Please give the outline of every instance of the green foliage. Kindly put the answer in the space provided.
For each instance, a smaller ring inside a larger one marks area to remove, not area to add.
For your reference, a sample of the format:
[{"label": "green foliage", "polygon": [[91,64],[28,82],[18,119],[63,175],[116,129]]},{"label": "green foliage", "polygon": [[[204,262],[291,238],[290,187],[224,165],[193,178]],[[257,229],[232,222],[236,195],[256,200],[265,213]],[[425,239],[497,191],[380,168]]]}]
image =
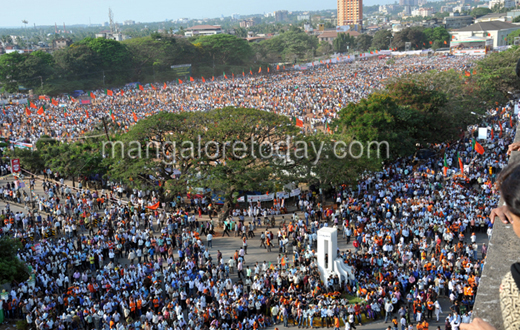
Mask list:
[{"label": "green foliage", "polygon": [[393,39],[392,43],[392,47],[398,48],[400,50],[404,50],[406,42],[410,42],[413,49],[429,48],[429,42],[426,36],[423,31],[423,28],[413,27],[412,28],[408,27],[396,33]]},{"label": "green foliage", "polygon": [[357,45],[357,49],[361,51],[367,51],[371,46],[373,37],[368,35],[369,34],[360,34],[356,39]]},{"label": "green foliage", "polygon": [[17,251],[22,248],[22,243],[17,239],[10,238],[5,236],[0,239],[0,284],[10,283],[14,281],[21,282],[26,280],[29,278],[29,274],[28,270],[26,266],[17,256]]},{"label": "green foliage", "polygon": [[392,38],[392,32],[389,30],[381,30],[376,32],[373,38],[372,43],[372,48],[379,50],[385,49],[389,49],[391,40]]},{"label": "green foliage", "polygon": [[230,64],[239,65],[248,63],[252,55],[252,50],[249,44],[246,40],[227,34],[216,34],[218,35],[203,36],[196,39],[193,43],[200,55],[202,62],[208,63],[212,61],[217,64]]},{"label": "green foliage", "polygon": [[42,156],[42,151],[38,150],[33,151],[29,149],[15,148],[13,150],[9,151],[9,155],[15,158],[19,158],[21,165],[23,168],[32,172],[39,172],[45,168],[45,162]]},{"label": "green foliage", "polygon": [[480,88],[487,91],[488,95],[488,101],[494,102],[496,98],[500,96],[500,100],[496,100],[500,102],[505,99],[509,98],[509,94],[520,89],[520,81],[516,75],[515,69],[517,61],[520,57],[520,47],[514,46],[505,51],[491,54],[478,61],[476,69],[477,73],[477,83]]},{"label": "green foliage", "polygon": [[[520,22],[520,16],[516,16],[513,20],[513,21],[511,22],[516,23]],[[515,32],[517,31],[512,31]]]},{"label": "green foliage", "polygon": [[[317,37],[306,34],[304,31],[297,27],[290,27],[292,29],[270,39],[265,40],[255,45],[254,46],[257,60],[264,62],[276,62],[285,61],[294,62],[298,60],[308,59],[312,58],[313,51],[317,49],[318,45],[318,41]],[[310,52],[312,56],[308,56]]]},{"label": "green foliage", "polygon": [[444,41],[448,42],[452,39],[448,31],[443,27],[438,27],[434,28],[428,28],[424,30],[424,34],[428,42],[428,46],[431,41],[434,49],[441,48],[443,44],[444,46]]},{"label": "green foliage", "polygon": [[338,33],[337,37],[334,39],[333,43],[334,51],[343,53],[348,52],[349,49],[354,49],[356,45],[356,41],[355,37],[351,36],[350,34],[344,33]]},{"label": "green foliage", "polygon": [[470,15],[470,16],[477,17],[477,18],[488,14],[493,12],[492,11],[492,10],[488,8],[475,8],[471,10]]}]

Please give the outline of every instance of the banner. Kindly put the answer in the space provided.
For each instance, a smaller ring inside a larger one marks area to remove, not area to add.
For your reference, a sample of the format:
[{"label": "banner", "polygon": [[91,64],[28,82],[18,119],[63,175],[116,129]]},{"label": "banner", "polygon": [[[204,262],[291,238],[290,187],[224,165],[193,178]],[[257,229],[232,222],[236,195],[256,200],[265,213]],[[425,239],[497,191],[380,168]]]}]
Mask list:
[{"label": "banner", "polygon": [[151,210],[155,210],[160,207],[160,202],[157,202],[157,203],[151,206],[146,206],[146,208]]},{"label": "banner", "polygon": [[299,196],[300,194],[301,193],[299,188],[295,189],[290,192],[290,197]]},{"label": "banner", "polygon": [[276,195],[277,198],[289,198],[290,196],[291,195],[287,192],[281,191],[282,192],[277,192]]},{"label": "banner", "polygon": [[245,196],[242,196],[238,198],[237,201],[238,202],[245,202]]},{"label": "banner", "polygon": [[261,202],[270,201],[274,200],[275,194],[273,193],[269,194],[263,195],[248,195],[247,198],[248,202],[256,202],[260,201]]},{"label": "banner", "polygon": [[479,127],[478,130],[478,139],[481,140],[486,140],[488,135],[488,128],[486,127]]},{"label": "banner", "polygon": [[20,160],[18,159],[11,159],[11,173],[19,173],[21,171],[20,166]]}]

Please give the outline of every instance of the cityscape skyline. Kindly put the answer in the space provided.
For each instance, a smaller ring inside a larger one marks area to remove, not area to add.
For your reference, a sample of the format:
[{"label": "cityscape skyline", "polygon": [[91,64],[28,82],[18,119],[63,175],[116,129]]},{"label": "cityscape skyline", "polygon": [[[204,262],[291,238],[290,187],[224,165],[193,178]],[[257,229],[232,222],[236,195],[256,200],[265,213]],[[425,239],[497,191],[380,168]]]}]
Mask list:
[{"label": "cityscape skyline", "polygon": [[[278,10],[301,11],[334,10],[337,6],[337,1],[317,2],[309,0],[289,0],[282,2],[269,0],[258,3],[243,2],[236,0],[228,0],[218,6],[208,0],[196,0],[186,4],[178,4],[162,0],[156,0],[151,10],[149,3],[139,2],[130,2],[119,0],[95,0],[88,2],[69,2],[61,0],[52,1],[56,6],[50,6],[37,0],[27,0],[24,6],[11,2],[5,3],[3,12],[10,14],[2,18],[2,28],[17,28],[25,26],[22,20],[28,21],[27,27],[38,26],[50,26],[56,24],[76,25],[89,24],[102,24],[108,20],[108,7],[112,8],[115,21],[120,22],[128,20],[145,23],[184,18],[195,19],[208,19],[218,18],[223,16],[228,17],[235,13],[242,15],[252,15],[273,12]],[[368,6],[378,4],[390,4],[396,2],[395,0],[365,0],[364,4]],[[153,10],[161,6],[165,6],[165,10]]]}]

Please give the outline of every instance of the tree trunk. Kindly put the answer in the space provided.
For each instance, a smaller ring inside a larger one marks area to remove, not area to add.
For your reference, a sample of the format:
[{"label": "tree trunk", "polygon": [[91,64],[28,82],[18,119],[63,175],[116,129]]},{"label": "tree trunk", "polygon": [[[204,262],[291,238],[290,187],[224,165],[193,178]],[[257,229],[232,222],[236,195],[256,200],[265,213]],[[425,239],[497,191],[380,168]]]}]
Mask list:
[{"label": "tree trunk", "polygon": [[219,212],[218,216],[218,220],[219,226],[223,226],[225,220],[226,220],[229,215],[232,208],[231,198],[230,197],[226,197],[225,201],[222,207],[221,212]]}]

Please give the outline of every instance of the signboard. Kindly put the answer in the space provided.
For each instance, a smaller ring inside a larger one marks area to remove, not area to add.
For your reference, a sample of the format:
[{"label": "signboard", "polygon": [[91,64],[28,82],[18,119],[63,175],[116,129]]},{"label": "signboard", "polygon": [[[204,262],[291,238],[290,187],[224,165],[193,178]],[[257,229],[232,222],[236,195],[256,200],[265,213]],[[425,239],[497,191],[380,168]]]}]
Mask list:
[{"label": "signboard", "polygon": [[171,68],[177,76],[184,76],[186,77],[191,76],[191,64],[184,64],[182,65],[175,65],[171,66]]},{"label": "signboard", "polygon": [[519,106],[516,102],[514,106],[514,113],[516,116],[519,112]]},{"label": "signboard", "polygon": [[18,159],[12,159],[11,162],[11,173],[19,173],[21,171],[20,166],[20,160]]},{"label": "signboard", "polygon": [[261,201],[259,202],[266,201],[270,201],[274,200],[274,193],[270,193],[272,194],[260,195],[248,195],[247,198],[248,202],[256,202]]},{"label": "signboard", "polygon": [[291,195],[287,192],[280,191],[282,192],[277,192],[276,195],[277,198],[289,198],[290,196]]},{"label": "signboard", "polygon": [[487,140],[488,130],[488,128],[486,127],[479,127],[478,130],[478,139],[481,140]]},{"label": "signboard", "polygon": [[238,198],[237,201],[238,202],[245,202],[245,196],[242,196]]},{"label": "signboard", "polygon": [[299,188],[295,189],[290,192],[290,197],[299,196],[300,194],[301,193]]}]

